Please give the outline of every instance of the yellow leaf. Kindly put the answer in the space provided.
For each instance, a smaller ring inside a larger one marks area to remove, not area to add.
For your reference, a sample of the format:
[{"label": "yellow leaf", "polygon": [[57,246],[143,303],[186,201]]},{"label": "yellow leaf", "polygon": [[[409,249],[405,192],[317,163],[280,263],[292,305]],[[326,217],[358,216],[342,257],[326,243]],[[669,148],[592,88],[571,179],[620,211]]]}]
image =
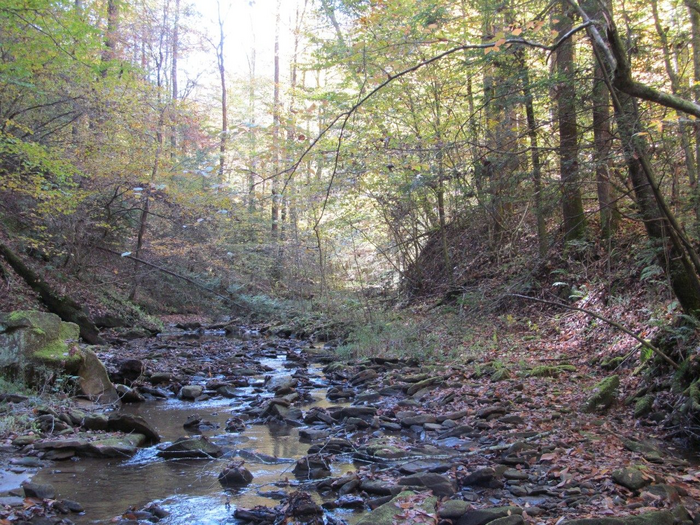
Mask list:
[{"label": "yellow leaf", "polygon": [[513,28],[512,34],[515,36],[519,36],[522,32],[522,28],[515,28],[514,30]]}]

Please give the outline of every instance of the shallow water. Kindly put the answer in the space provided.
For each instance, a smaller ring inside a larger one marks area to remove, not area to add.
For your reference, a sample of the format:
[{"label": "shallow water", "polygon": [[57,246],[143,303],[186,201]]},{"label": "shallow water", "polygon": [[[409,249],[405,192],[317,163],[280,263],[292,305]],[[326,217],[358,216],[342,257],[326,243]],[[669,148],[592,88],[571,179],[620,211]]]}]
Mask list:
[{"label": "shallow water", "polygon": [[[295,460],[305,455],[310,445],[300,442],[297,428],[284,425],[249,425],[242,433],[228,433],[224,430],[226,420],[246,406],[255,395],[269,396],[269,393],[257,394],[250,388],[241,388],[241,399],[217,399],[196,403],[171,399],[126,406],[121,410],[141,415],[155,426],[166,443],[190,433],[182,427],[188,416],[197,415],[219,425],[218,429],[200,432],[225,450],[224,457],[214,460],[165,460],[156,456],[157,447],[142,448],[134,457],[117,460],[81,458],[75,461],[56,462],[33,477],[36,483],[51,483],[56,489],[60,499],[70,499],[80,502],[86,510],[85,515],[69,517],[77,524],[105,523],[122,514],[130,507],[140,508],[154,501],[171,514],[160,522],[173,525],[236,523],[231,514],[237,506],[249,508],[256,505],[275,506],[280,501],[260,493],[298,490],[299,483],[291,472]],[[278,458],[279,463],[270,464],[248,459],[244,465],[255,475],[252,484],[236,491],[224,491],[216,479],[226,464],[237,455],[239,450],[255,452]],[[261,363],[276,369],[272,374],[289,374],[294,371],[283,368],[285,358],[281,356],[276,359],[262,359]],[[311,392],[316,401],[304,406],[305,411],[314,406],[332,406],[325,398],[325,388],[317,388]],[[354,469],[350,461],[340,459],[332,464],[333,475],[338,476]],[[317,369],[309,368],[309,374],[320,386],[323,382]],[[338,517],[355,522],[360,516],[345,512]]]}]

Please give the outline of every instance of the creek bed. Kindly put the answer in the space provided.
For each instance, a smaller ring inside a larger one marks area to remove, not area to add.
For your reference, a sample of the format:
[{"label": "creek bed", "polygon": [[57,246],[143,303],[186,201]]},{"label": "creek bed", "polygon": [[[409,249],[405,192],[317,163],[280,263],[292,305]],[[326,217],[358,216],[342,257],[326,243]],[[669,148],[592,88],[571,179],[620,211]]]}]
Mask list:
[{"label": "creek bed", "polygon": [[[226,420],[248,406],[251,400],[272,395],[255,391],[249,387],[241,389],[241,400],[217,398],[201,402],[190,402],[172,399],[123,406],[121,411],[141,415],[157,429],[165,444],[188,434],[202,434],[226,451],[222,458],[209,460],[166,460],[156,455],[158,448],[154,446],[140,449],[134,457],[117,460],[81,458],[74,461],[55,462],[35,475],[33,481],[52,484],[61,498],[79,501],[85,509],[85,515],[70,516],[75,524],[105,523],[122,514],[130,507],[140,508],[154,501],[171,514],[159,523],[172,524],[204,524],[237,523],[231,514],[236,507],[275,506],[283,494],[297,490],[300,484],[291,472],[296,460],[305,455],[310,445],[300,442],[298,428],[277,424],[250,424],[240,433],[225,432]],[[251,485],[235,490],[221,488],[217,477],[230,460],[241,456],[247,459],[245,465],[255,477]],[[322,377],[318,368],[308,367],[308,373],[318,387],[311,390],[314,401],[304,406],[305,411],[312,407],[343,406],[326,400]],[[216,429],[192,432],[183,428],[183,423],[194,414],[218,425]],[[285,355],[275,358],[263,358],[259,362],[275,370],[266,375],[285,375],[291,372],[285,368]],[[354,469],[352,462],[339,459],[332,464],[332,476],[339,476]],[[350,523],[359,520],[361,514],[340,510],[338,516]],[[250,456],[253,452],[264,456],[278,458],[275,462]]]}]

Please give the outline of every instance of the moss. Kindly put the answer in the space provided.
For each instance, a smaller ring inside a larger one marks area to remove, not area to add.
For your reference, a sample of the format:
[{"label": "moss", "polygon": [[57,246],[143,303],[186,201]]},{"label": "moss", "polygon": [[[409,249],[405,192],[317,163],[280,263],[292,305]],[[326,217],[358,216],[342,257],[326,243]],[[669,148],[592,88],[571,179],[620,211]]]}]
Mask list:
[{"label": "moss", "polygon": [[545,365],[538,366],[530,370],[527,374],[532,377],[558,377],[561,373],[566,372],[576,372],[576,367],[572,365],[564,364],[562,365],[557,365],[553,366]]},{"label": "moss", "polygon": [[604,379],[594,386],[593,393],[582,409],[587,412],[601,411],[607,409],[615,401],[618,387],[620,383],[619,376],[614,375]]},{"label": "moss", "polygon": [[653,408],[654,399],[654,395],[645,395],[636,401],[634,411],[634,415],[637,419],[645,416],[651,412]]},{"label": "moss", "polygon": [[511,378],[511,374],[509,370],[505,368],[502,368],[493,373],[494,374],[490,377],[492,381],[496,382],[509,379]]},{"label": "moss", "polygon": [[32,354],[32,359],[48,366],[54,367],[59,366],[64,367],[67,372],[76,372],[82,361],[82,355],[79,351],[71,354],[69,346],[64,341],[53,341]]},{"label": "moss", "polygon": [[608,370],[613,370],[617,368],[624,362],[625,358],[621,356],[617,356],[619,357],[615,357],[608,359],[604,360],[601,364],[601,368]]}]

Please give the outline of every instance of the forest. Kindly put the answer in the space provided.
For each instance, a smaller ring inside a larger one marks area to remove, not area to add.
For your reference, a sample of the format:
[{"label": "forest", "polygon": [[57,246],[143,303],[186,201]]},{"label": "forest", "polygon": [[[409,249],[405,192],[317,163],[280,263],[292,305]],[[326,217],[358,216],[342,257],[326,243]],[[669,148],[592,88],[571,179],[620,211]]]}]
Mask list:
[{"label": "forest", "polygon": [[0,523],[228,523],[279,524],[591,525],[700,524],[700,62],[700,0],[0,0],[0,440]]}]

